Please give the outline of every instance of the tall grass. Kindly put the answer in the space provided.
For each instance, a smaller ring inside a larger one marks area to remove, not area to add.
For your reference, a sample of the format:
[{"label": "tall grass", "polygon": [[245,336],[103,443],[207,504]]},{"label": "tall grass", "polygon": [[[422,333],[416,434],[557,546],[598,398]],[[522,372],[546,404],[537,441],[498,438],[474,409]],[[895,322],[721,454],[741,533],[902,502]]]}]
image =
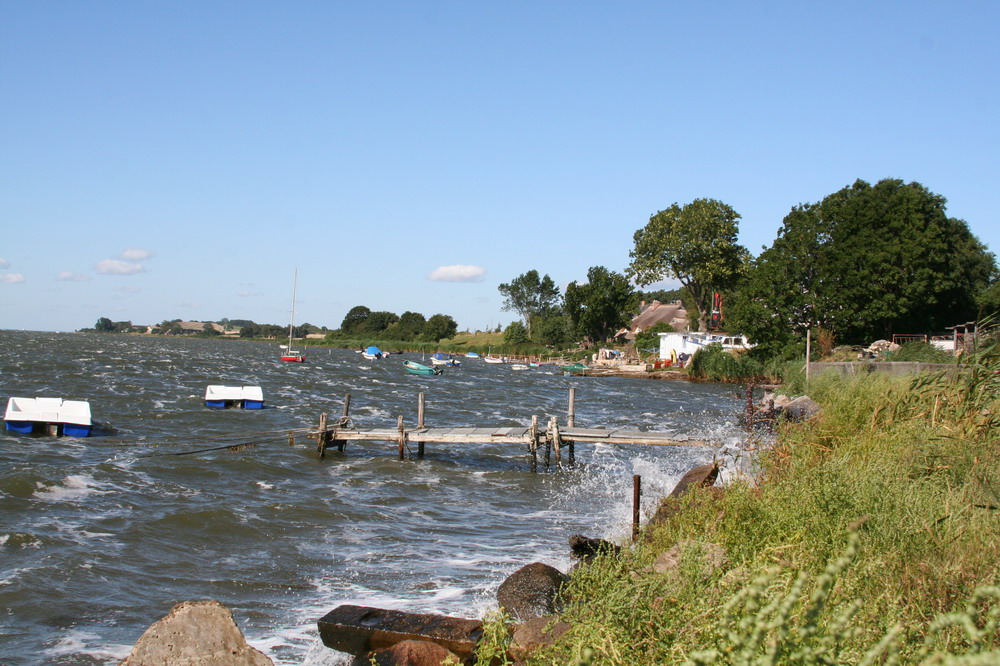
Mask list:
[{"label": "tall grass", "polygon": [[[967,373],[903,379],[874,375],[852,378],[824,375],[812,382],[809,394],[823,406],[822,414],[810,423],[782,426],[776,446],[760,456],[760,474],[731,483],[720,497],[699,489],[678,500],[683,509],[666,523],[648,528],[642,541],[618,558],[603,558],[573,573],[566,595],[570,603],[564,617],[574,625],[557,645],[534,656],[532,664],[755,664],[1000,663],[1000,429],[1000,349],[994,343],[969,362]],[[678,570],[665,574],[652,573],[646,568],[660,552],[686,543]],[[727,563],[715,568],[706,566],[700,553],[709,543],[724,549]]]}]

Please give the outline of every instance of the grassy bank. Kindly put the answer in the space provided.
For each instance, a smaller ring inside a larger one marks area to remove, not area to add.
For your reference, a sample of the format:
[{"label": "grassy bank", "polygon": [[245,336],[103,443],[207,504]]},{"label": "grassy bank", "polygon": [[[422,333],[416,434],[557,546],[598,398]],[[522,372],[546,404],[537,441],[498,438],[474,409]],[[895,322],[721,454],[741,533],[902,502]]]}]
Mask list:
[{"label": "grassy bank", "polygon": [[[698,489],[678,501],[684,509],[662,524],[648,528],[640,543],[617,557],[605,557],[572,573],[563,618],[573,627],[555,646],[535,654],[530,664],[763,664],[1000,663],[1000,568],[1000,420],[1000,366],[997,345],[983,353],[960,378],[895,379],[873,375],[847,380],[824,376],[810,387],[810,395],[824,406],[821,416],[807,424],[782,426],[777,447],[760,455],[761,470],[755,478],[730,484],[722,494]],[[660,554],[679,545],[680,565],[670,573],[651,573],[647,569]],[[706,553],[714,553],[716,564],[705,564]]]}]

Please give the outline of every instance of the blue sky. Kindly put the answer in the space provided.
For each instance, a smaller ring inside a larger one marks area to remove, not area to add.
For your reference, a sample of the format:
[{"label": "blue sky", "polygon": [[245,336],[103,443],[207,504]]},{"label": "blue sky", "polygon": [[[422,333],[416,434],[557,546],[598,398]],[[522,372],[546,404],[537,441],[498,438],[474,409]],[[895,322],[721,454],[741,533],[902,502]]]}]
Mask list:
[{"label": "blue sky", "polygon": [[252,319],[261,323],[288,323],[293,271],[299,269],[296,321],[337,328],[350,307],[452,315],[464,330],[513,321],[516,313],[502,312],[498,285],[534,268],[564,286],[598,265],[623,272],[635,232],[658,210],[701,197],[720,199],[742,214],[740,239],[754,255],[772,242],[785,214],[796,204],[817,201],[858,179],[918,181],[948,199],[948,214],[963,219],[992,252],[1000,248],[998,92],[1000,4],[993,2],[305,2],[85,2],[0,0],[0,328],[68,331],[92,326],[100,316],[150,325],[166,319]]}]

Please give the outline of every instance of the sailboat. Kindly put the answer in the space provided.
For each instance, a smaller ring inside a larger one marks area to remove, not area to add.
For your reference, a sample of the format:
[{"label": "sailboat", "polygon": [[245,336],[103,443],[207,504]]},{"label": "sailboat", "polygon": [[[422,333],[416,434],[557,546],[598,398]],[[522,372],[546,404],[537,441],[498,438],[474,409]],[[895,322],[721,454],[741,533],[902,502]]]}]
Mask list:
[{"label": "sailboat", "polygon": [[294,273],[293,282],[291,316],[289,328],[289,337],[287,346],[282,345],[284,351],[281,356],[281,361],[296,362],[305,362],[306,358],[303,352],[293,349],[292,344],[294,324],[295,308],[295,298],[297,282],[297,268]]}]

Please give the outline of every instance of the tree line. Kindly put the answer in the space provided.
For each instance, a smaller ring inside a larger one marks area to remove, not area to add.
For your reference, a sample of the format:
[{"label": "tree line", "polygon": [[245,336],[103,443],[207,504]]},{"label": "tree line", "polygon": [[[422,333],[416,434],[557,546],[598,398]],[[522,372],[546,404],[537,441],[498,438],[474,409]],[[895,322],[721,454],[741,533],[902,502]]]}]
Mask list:
[{"label": "tree line", "polygon": [[861,179],[816,203],[795,205],[785,217],[774,241],[755,258],[737,240],[740,215],[728,204],[704,197],[683,205],[676,203],[650,216],[648,222],[634,233],[629,265],[622,274],[597,266],[588,270],[586,283],[571,282],[562,295],[550,277],[531,270],[498,287],[504,299],[502,309],[516,311],[522,318],[505,329],[507,342],[533,341],[554,345],[585,337],[595,341],[606,340],[637,314],[641,288],[666,279],[678,280],[689,315],[697,318],[697,329],[706,331],[713,313],[714,294],[722,294],[728,331],[745,334],[758,345],[759,352],[773,357],[799,353],[807,329],[819,332],[829,343],[863,344],[898,333],[929,333],[1000,311],[1000,284],[995,256],[971,233],[966,222],[947,216],[944,198],[918,183],[885,178],[873,186]]},{"label": "tree line", "polygon": [[373,311],[362,304],[352,308],[345,316],[339,329],[326,334],[329,339],[358,339],[362,338],[386,340],[435,342],[452,337],[457,333],[457,323],[450,315],[436,314],[428,318],[417,312],[407,311],[400,315],[387,311]]}]

